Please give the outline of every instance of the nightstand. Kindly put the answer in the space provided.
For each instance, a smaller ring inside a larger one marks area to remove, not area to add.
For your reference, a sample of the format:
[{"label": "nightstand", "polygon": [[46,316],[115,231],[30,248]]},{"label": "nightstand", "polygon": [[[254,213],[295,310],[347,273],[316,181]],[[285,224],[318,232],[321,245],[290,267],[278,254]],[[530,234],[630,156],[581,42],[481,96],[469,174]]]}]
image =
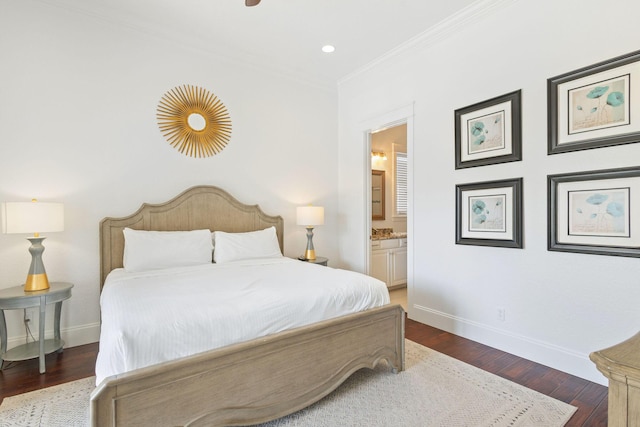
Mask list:
[{"label": "nightstand", "polygon": [[[41,291],[25,292],[23,285],[0,290],[0,336],[1,340],[0,353],[0,370],[5,361],[17,361],[39,357],[39,373],[45,373],[45,355],[56,351],[61,352],[64,344],[60,334],[60,320],[63,301],[70,298],[73,284],[64,282],[51,282],[49,289]],[[39,307],[38,341],[29,343],[7,350],[7,331],[4,310],[26,309],[31,307]],[[55,303],[54,324],[54,339],[45,339],[45,319],[46,305]]]},{"label": "nightstand", "polygon": [[328,258],[324,257],[316,257],[316,259],[314,260],[305,259],[304,257],[299,257],[298,260],[307,262],[321,265],[326,266],[328,265]]}]

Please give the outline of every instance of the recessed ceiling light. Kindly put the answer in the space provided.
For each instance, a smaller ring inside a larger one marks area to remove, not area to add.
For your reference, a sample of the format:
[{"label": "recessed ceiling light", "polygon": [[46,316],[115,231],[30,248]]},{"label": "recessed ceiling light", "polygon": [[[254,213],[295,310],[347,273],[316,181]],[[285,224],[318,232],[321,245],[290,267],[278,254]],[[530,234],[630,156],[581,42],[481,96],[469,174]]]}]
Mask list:
[{"label": "recessed ceiling light", "polygon": [[326,53],[331,53],[335,51],[335,47],[331,45],[326,45],[322,47],[322,51]]}]

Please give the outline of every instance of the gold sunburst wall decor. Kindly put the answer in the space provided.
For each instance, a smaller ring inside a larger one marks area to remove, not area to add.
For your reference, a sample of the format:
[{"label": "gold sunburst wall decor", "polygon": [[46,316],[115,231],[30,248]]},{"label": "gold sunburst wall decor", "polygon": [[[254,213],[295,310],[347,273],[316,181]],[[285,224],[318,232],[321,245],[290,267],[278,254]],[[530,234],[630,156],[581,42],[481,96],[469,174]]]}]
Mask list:
[{"label": "gold sunburst wall decor", "polygon": [[160,130],[170,144],[182,153],[192,157],[207,157],[215,155],[225,148],[231,136],[231,120],[225,106],[214,94],[203,88],[189,85],[183,85],[174,88],[164,94],[159,102],[157,110],[157,119]]}]

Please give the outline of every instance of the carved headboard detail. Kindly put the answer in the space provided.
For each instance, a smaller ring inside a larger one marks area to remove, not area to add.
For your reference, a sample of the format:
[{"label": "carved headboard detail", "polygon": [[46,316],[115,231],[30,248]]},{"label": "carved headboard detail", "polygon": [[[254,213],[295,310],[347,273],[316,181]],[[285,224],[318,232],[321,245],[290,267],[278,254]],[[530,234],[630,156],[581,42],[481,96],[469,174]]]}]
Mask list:
[{"label": "carved headboard detail", "polygon": [[125,227],[140,230],[173,231],[186,231],[198,229],[209,229],[213,231],[238,232],[256,231],[272,226],[276,227],[280,248],[284,253],[283,240],[284,223],[281,216],[271,216],[264,213],[258,205],[247,205],[240,202],[227,192],[215,186],[195,186],[185,191],[173,199],[161,204],[144,204],[134,213],[128,216],[119,218],[107,217],[100,222],[100,255],[101,269],[100,288],[102,289],[106,277],[110,271],[123,266],[124,238],[122,231]]}]

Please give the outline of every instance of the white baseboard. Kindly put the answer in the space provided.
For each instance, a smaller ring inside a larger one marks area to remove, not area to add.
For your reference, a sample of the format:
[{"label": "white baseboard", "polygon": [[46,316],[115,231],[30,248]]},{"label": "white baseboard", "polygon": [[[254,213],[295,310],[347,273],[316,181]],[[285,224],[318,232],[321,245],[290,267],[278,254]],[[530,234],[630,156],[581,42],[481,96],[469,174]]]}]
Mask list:
[{"label": "white baseboard", "polygon": [[61,335],[66,347],[73,347],[86,344],[98,342],[100,337],[100,323],[95,323],[86,325],[64,329],[66,330],[61,330]]},{"label": "white baseboard", "polygon": [[411,305],[409,312],[409,318],[418,322],[427,324],[454,334],[498,349],[515,355],[599,384],[607,386],[607,380],[596,368],[594,363],[590,361],[588,354],[584,354],[545,342],[456,316],[419,305]]},{"label": "white baseboard", "polygon": [[[64,347],[67,348],[97,342],[99,341],[100,333],[100,323],[94,323],[65,329],[61,329],[61,337],[65,343]],[[22,336],[12,337],[7,340],[7,347],[10,349],[26,342],[25,335]],[[45,335],[46,339],[53,338],[53,330],[46,330]],[[37,330],[33,335],[36,340],[38,339]]]}]

